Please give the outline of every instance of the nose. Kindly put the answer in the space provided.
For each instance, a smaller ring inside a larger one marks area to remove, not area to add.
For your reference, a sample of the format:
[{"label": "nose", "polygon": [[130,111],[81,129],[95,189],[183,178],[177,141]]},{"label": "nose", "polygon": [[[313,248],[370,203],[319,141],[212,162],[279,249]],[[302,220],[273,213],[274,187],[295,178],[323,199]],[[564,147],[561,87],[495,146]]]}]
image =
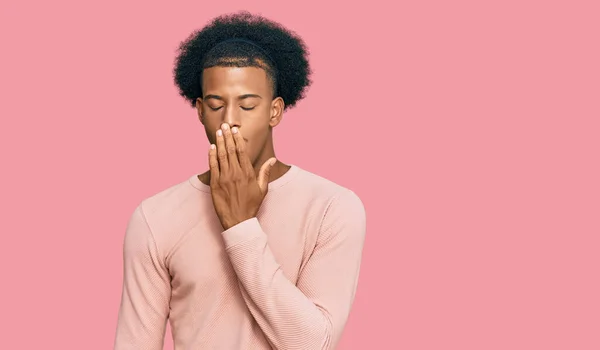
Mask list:
[{"label": "nose", "polygon": [[240,114],[238,109],[234,107],[231,107],[227,108],[225,113],[223,122],[229,124],[230,127],[236,127],[240,128],[241,127]]}]

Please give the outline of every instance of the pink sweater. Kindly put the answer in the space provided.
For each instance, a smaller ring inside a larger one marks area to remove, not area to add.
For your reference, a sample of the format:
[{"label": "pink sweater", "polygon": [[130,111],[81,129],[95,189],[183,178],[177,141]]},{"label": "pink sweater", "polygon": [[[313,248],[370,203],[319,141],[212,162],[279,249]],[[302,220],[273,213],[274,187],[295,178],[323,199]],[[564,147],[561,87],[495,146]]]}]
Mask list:
[{"label": "pink sweater", "polygon": [[123,287],[115,343],[115,350],[162,350],[167,319],[171,327],[175,349],[222,349],[227,350],[250,349],[334,349],[338,343],[349,314],[356,290],[366,229],[366,217],[363,204],[355,192],[293,165],[283,176],[269,183],[269,190],[257,216],[224,231],[214,211],[209,187],[201,182],[196,175],[142,201],[131,216],[124,239],[124,266]]}]

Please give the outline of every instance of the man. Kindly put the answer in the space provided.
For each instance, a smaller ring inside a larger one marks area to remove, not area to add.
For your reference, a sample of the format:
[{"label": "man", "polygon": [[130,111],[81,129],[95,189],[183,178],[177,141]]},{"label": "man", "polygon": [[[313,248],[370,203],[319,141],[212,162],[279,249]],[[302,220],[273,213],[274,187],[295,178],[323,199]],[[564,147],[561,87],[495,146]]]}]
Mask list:
[{"label": "man", "polygon": [[122,298],[118,316],[115,349],[162,349],[167,319],[171,325],[175,349],[334,349],[338,343],[348,317],[355,295],[366,228],[364,205],[354,192],[296,166],[283,163],[275,158],[272,130],[281,120],[285,109],[295,105],[310,83],[306,49],[301,39],[279,25],[261,17],[242,12],[217,18],[182,43],[173,73],[181,95],[195,107],[211,145],[207,153],[210,169],[142,201],[132,214],[124,240],[124,272]]}]

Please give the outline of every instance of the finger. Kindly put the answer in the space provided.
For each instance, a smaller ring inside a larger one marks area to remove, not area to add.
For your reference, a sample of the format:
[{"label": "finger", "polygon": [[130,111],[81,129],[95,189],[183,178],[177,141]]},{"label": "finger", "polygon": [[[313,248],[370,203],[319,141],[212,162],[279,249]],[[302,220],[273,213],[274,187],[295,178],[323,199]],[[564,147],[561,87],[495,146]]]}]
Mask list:
[{"label": "finger", "polygon": [[216,145],[217,157],[219,165],[220,175],[227,172],[229,169],[229,163],[222,130],[220,128],[216,133]]},{"label": "finger", "polygon": [[259,173],[258,179],[258,183],[259,187],[263,193],[267,192],[270,173],[273,166],[276,162],[276,158],[271,158],[265,162],[261,167]]},{"label": "finger", "polygon": [[237,154],[240,165],[242,169],[246,174],[250,176],[254,176],[254,170],[247,154],[246,153],[246,146],[245,141],[241,133],[241,130],[234,126],[231,131],[232,131],[233,136],[236,146]]},{"label": "finger", "polygon": [[218,160],[217,155],[216,145],[212,144],[210,145],[209,154],[209,160],[210,176],[211,176],[210,180],[210,184],[212,185],[216,184],[219,178],[219,164]]},{"label": "finger", "polygon": [[241,168],[238,160],[235,142],[232,135],[231,130],[228,124],[223,124],[223,134],[225,142],[225,147],[227,155],[229,162],[229,171],[233,171]]}]

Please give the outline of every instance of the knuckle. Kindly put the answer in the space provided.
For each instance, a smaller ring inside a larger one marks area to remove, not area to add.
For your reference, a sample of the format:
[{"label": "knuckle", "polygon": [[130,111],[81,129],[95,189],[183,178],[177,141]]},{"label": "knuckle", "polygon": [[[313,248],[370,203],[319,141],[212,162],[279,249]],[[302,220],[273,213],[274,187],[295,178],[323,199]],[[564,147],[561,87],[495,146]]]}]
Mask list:
[{"label": "knuckle", "polygon": [[230,181],[230,180],[229,176],[225,175],[223,175],[219,177],[219,181],[218,181],[220,185],[224,185],[229,183]]},{"label": "knuckle", "polygon": [[243,180],[242,172],[238,170],[240,169],[234,168],[233,168],[231,172],[231,180],[237,182],[239,182],[242,178]]}]

